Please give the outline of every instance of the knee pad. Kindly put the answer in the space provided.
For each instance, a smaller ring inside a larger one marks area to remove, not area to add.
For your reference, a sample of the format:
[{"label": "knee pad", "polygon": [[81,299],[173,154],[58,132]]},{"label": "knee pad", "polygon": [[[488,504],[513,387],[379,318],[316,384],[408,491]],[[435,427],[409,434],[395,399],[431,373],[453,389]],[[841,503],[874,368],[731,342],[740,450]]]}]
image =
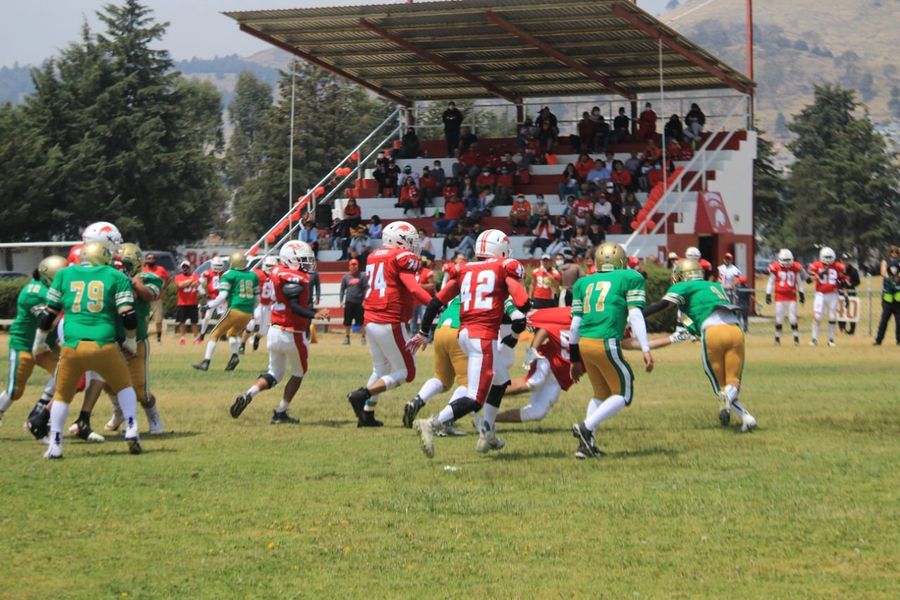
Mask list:
[{"label": "knee pad", "polygon": [[471,413],[480,411],[481,407],[476,401],[468,397],[463,397],[451,402],[450,406],[453,412],[454,420],[457,420]]},{"label": "knee pad", "polygon": [[259,375],[259,378],[265,380],[268,385],[269,389],[273,388],[277,385],[278,381],[272,374],[266,372]]},{"label": "knee pad", "polygon": [[510,384],[512,382],[508,381],[499,385],[492,385],[488,394],[486,403],[499,408],[506,389]]}]

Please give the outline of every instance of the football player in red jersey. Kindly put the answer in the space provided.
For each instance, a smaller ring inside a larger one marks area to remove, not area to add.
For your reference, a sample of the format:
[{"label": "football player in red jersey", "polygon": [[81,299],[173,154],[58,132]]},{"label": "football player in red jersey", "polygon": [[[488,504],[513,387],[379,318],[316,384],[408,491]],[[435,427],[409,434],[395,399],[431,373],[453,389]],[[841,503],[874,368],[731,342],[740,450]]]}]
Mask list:
[{"label": "football player in red jersey", "polygon": [[316,260],[313,250],[307,243],[296,240],[292,240],[285,243],[280,250],[281,265],[273,266],[267,280],[272,283],[274,298],[271,314],[271,324],[267,331],[268,368],[245,393],[237,396],[230,409],[231,416],[236,419],[259,392],[272,388],[282,380],[289,366],[291,377],[285,385],[282,399],[273,413],[271,424],[298,424],[299,420],[288,415],[287,411],[308,370],[309,329],[312,319],[329,319],[329,312],[324,309],[316,311],[312,306],[310,275],[316,268]]},{"label": "football player in red jersey", "polygon": [[[214,256],[210,262],[211,266],[200,275],[200,293],[205,296],[207,305],[218,297],[219,279],[225,271],[225,260],[220,256]],[[215,309],[206,308],[203,317],[200,329],[200,335],[197,341],[202,342],[205,337],[209,324],[214,312],[218,313],[221,316],[227,308],[224,304]]]},{"label": "football player in red jersey", "polygon": [[803,285],[807,275],[800,264],[794,260],[792,252],[785,248],[779,251],[777,260],[768,266],[769,277],[765,300],[767,305],[772,303],[774,292],[775,308],[775,344],[780,345],[784,318],[786,310],[792,331],[794,346],[799,345],[799,335],[797,313],[797,298],[799,293],[800,304],[805,304],[805,295]]},{"label": "football player in red jersey", "polygon": [[492,229],[481,233],[475,243],[475,256],[481,260],[462,264],[430,303],[423,318],[422,328],[409,342],[410,349],[414,351],[426,344],[432,323],[438,311],[456,296],[460,297],[460,316],[459,343],[467,356],[467,395],[452,402],[433,418],[418,420],[415,424],[421,434],[423,451],[430,457],[434,455],[433,441],[435,428],[485,407],[484,419],[476,449],[480,452],[503,448],[504,441],[496,437],[495,421],[505,388],[509,385],[508,372],[503,357],[495,346],[500,330],[504,313],[504,302],[509,296],[520,313],[512,319],[510,339],[506,344],[513,347],[518,336],[526,327],[524,315],[531,308],[527,293],[521,282],[524,276],[524,269],[518,261],[509,258],[509,238],[503,231]]},{"label": "football player in red jersey", "polygon": [[810,345],[815,347],[818,343],[819,325],[824,314],[828,316],[828,347],[835,347],[835,334],[837,319],[837,305],[841,280],[845,278],[843,265],[836,261],[835,251],[829,247],[820,248],[819,260],[809,265],[808,274],[810,279],[815,279],[815,297],[813,306],[814,316]]},{"label": "football player in red jersey", "polygon": [[367,288],[364,303],[365,329],[374,368],[366,385],[346,395],[358,419],[358,427],[378,427],[384,424],[375,419],[374,411],[380,394],[415,379],[415,365],[413,355],[407,347],[409,332],[407,324],[412,316],[414,303],[428,304],[432,296],[416,281],[416,274],[421,265],[418,256],[419,237],[414,226],[404,221],[395,221],[386,226],[382,233],[383,245],[369,254],[366,263]]},{"label": "football player in red jersey", "polygon": [[267,336],[271,320],[272,305],[275,297],[274,284],[269,278],[273,268],[279,264],[278,257],[269,255],[263,259],[261,266],[253,269],[260,283],[260,298],[251,320],[244,331],[239,349],[240,354],[245,353],[245,346],[251,334],[254,336],[252,347],[254,351],[258,349],[260,338]]}]

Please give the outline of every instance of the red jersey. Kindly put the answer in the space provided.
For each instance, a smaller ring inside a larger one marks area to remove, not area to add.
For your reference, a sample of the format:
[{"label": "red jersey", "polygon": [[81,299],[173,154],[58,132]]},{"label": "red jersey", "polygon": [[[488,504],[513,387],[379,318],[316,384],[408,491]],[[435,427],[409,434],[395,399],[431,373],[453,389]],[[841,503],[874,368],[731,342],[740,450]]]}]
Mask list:
[{"label": "red jersey", "polygon": [[552,300],[561,285],[561,276],[558,271],[550,271],[546,270],[542,267],[538,267],[532,271],[532,279],[534,283],[533,299]]},{"label": "red jersey", "polygon": [[[520,282],[524,277],[524,267],[515,259],[506,259],[490,258],[475,262],[464,263],[455,268],[454,285],[446,285],[438,295],[441,301],[446,304],[458,294],[460,298],[460,329],[468,329],[471,338],[486,339],[497,339],[504,314],[504,302],[510,294],[507,277]],[[523,299],[514,299],[517,305],[525,304]]]},{"label": "red jersey", "polygon": [[774,297],[777,302],[789,302],[796,301],[801,276],[803,272],[802,266],[796,261],[788,267],[781,266],[781,263],[776,261],[768,266],[768,271],[774,281]]},{"label": "red jersey", "polygon": [[590,217],[593,211],[593,204],[589,198],[582,197],[573,202],[572,209],[576,217],[583,219]]},{"label": "red jersey", "polygon": [[[552,373],[563,390],[568,390],[574,383],[571,378],[570,369],[571,365],[569,353],[569,331],[571,320],[571,309],[566,307],[540,309],[532,312],[528,319],[528,326],[537,329],[544,329],[548,334],[548,340],[538,350],[549,362]],[[529,373],[530,377],[537,365],[533,364]]]},{"label": "red jersey", "polygon": [[840,286],[840,281],[845,278],[843,264],[836,262],[828,266],[819,260],[809,265],[808,274],[815,279],[816,288],[816,292],[827,293],[837,292]]},{"label": "red jersey", "polygon": [[268,275],[261,268],[257,268],[252,270],[256,275],[260,283],[260,291],[259,304],[263,306],[269,306],[275,301],[275,292],[274,285],[270,280]]},{"label": "red jersey", "polygon": [[[177,306],[196,306],[198,303],[199,287],[199,277],[195,274],[184,274],[180,273],[175,276],[175,283],[177,291]],[[186,280],[192,282],[186,287],[181,287]]]},{"label": "red jersey", "polygon": [[[367,288],[364,303],[365,323],[384,323],[395,324],[408,321],[416,304],[427,304],[431,297],[416,284],[416,273],[420,268],[421,263],[417,256],[407,249],[382,247],[373,251],[368,257],[366,267]],[[411,287],[417,287],[421,294],[415,294]]]},{"label": "red jersey", "polygon": [[143,271],[149,272],[155,275],[161,279],[164,284],[168,282],[170,277],[169,272],[165,268],[158,264],[152,265],[153,266],[144,264]]},{"label": "red jersey", "polygon": [[219,287],[219,281],[222,274],[216,272],[210,268],[203,272],[200,276],[200,284],[204,287],[208,301],[217,298]]},{"label": "red jersey", "polygon": [[299,284],[302,289],[298,300],[301,306],[310,307],[312,286],[310,285],[309,276],[306,272],[295,270],[280,265],[274,267],[267,279],[271,284],[274,294],[274,303],[272,304],[271,323],[286,330],[298,332],[304,332],[309,329],[310,319],[298,315],[292,311],[289,305],[289,301],[283,292],[284,285],[288,283]]}]

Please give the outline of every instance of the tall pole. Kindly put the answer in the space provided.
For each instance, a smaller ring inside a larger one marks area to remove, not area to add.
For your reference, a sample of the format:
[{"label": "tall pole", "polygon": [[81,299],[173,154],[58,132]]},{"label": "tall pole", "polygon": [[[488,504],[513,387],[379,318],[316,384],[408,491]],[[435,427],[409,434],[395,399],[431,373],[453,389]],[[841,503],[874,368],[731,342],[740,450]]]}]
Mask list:
[{"label": "tall pole", "polygon": [[[753,9],[752,0],[746,0],[746,40],[747,46],[746,50],[747,58],[747,74],[750,80],[754,80],[754,50],[753,15]],[[754,104],[755,98],[754,90],[751,90],[750,99],[750,128],[754,128],[754,116],[755,108]]]},{"label": "tall pole", "polygon": [[294,133],[295,79],[296,72],[292,67],[291,92],[290,115],[289,154],[289,177],[288,210],[289,214],[293,206],[293,177]]}]

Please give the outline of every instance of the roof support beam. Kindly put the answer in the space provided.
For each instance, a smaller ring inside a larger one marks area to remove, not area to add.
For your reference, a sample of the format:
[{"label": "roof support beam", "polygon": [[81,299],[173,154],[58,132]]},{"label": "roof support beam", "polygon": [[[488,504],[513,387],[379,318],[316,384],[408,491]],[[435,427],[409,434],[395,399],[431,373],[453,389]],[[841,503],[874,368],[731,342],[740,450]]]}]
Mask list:
[{"label": "roof support beam", "polygon": [[606,88],[616,92],[629,99],[637,97],[633,91],[613,82],[607,77],[589,68],[556,50],[544,42],[517,27],[499,15],[489,10],[484,14],[489,21],[508,33],[527,43],[566,66],[599,83]]},{"label": "roof support beam", "polygon": [[639,16],[618,2],[612,6],[612,12],[653,39],[659,39],[667,48],[680,55],[692,63],[702,68],[721,81],[738,91],[750,95],[754,94],[753,88],[744,84],[728,75],[721,69],[694,52],[685,47],[675,39],[643,21]]},{"label": "roof support beam", "polygon": [[326,70],[366,88],[383,97],[393,101],[408,108],[412,106],[412,102],[408,99],[397,95],[373,84],[317,57],[302,51],[291,45],[267,34],[242,23],[240,26],[240,30],[320,67]]},{"label": "roof support beam", "polygon": [[468,70],[452,63],[429,51],[408,42],[373,23],[365,19],[360,19],[360,25],[387,40],[446,70],[482,87],[495,95],[515,104],[521,101],[521,99],[472,73]]}]

